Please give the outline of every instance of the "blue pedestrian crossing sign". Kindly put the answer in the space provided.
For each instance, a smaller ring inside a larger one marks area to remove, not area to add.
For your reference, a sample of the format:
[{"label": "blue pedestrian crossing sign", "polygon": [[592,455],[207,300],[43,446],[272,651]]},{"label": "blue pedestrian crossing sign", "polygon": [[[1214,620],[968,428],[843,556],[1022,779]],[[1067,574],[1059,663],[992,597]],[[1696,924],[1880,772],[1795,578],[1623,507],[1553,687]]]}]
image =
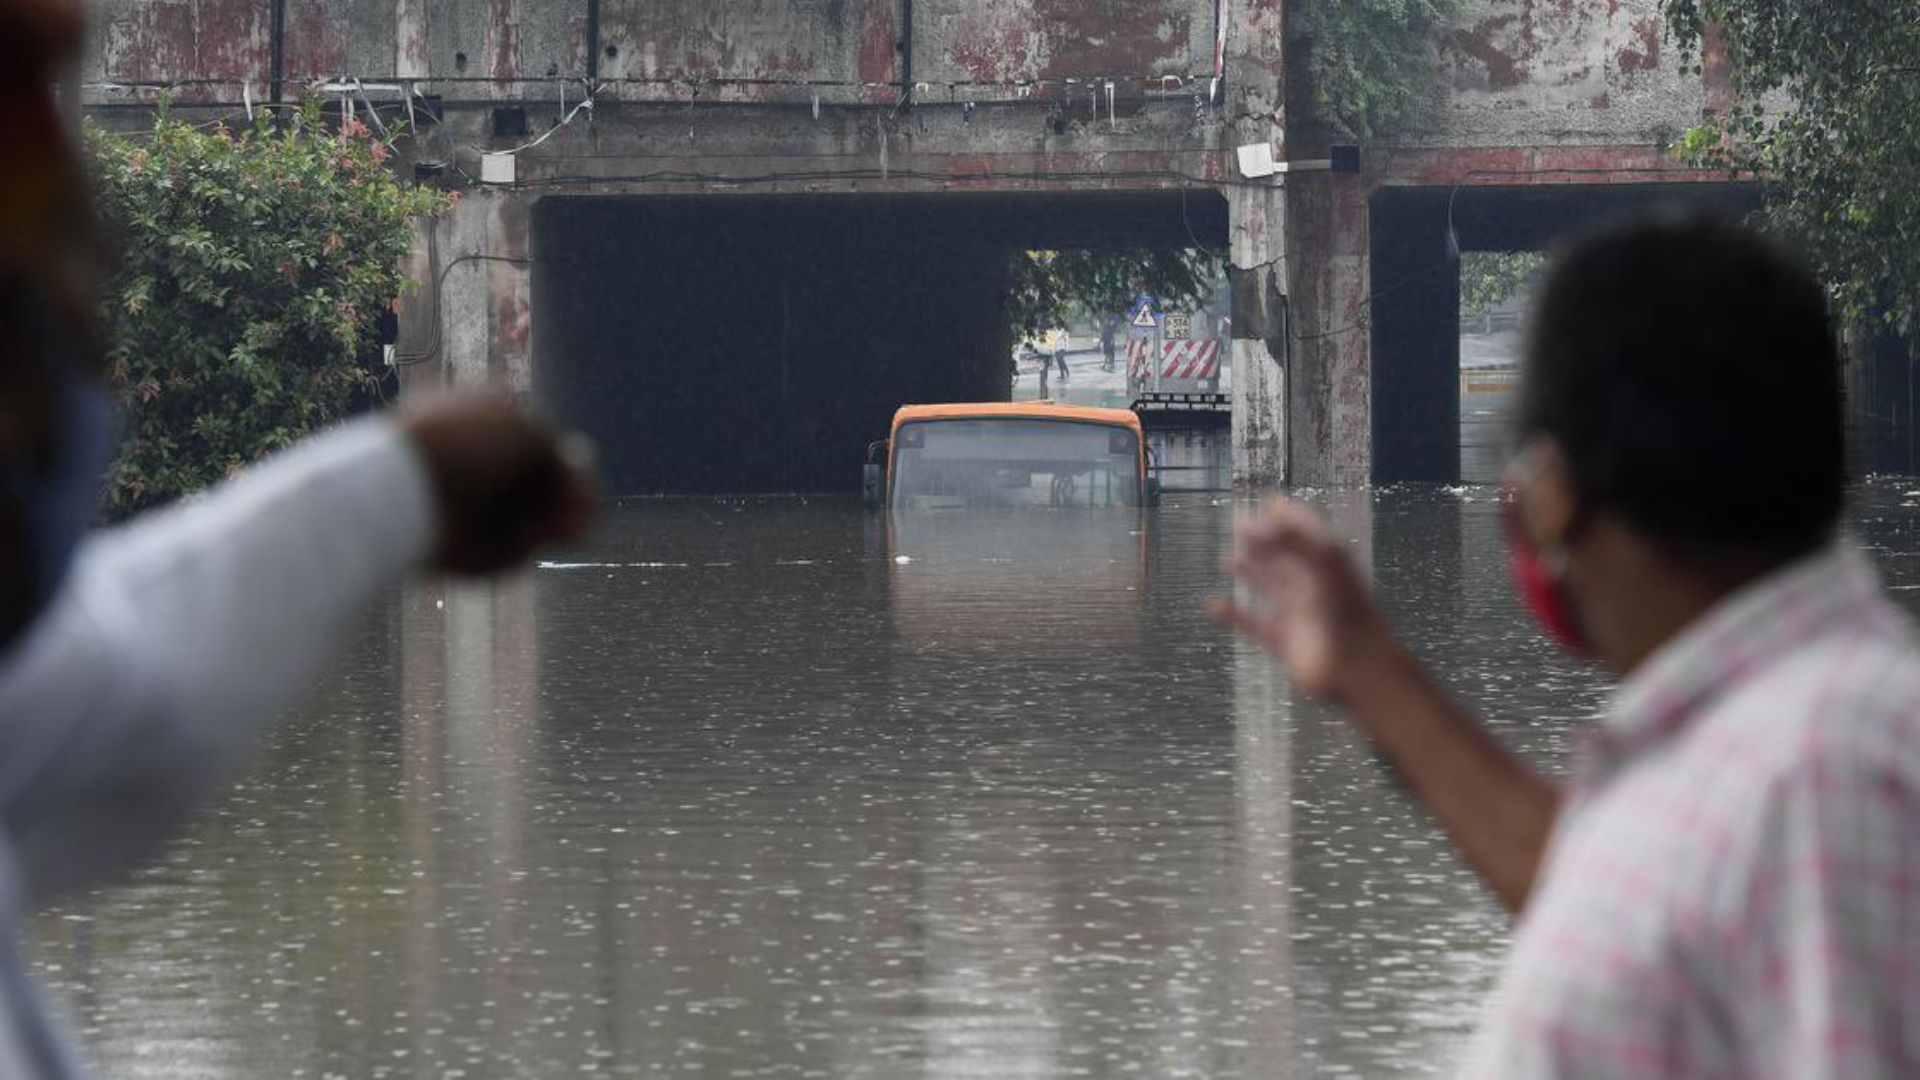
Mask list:
[{"label": "blue pedestrian crossing sign", "polygon": [[1143,293],[1136,298],[1129,316],[1129,327],[1138,330],[1156,330],[1160,324],[1155,298]]}]

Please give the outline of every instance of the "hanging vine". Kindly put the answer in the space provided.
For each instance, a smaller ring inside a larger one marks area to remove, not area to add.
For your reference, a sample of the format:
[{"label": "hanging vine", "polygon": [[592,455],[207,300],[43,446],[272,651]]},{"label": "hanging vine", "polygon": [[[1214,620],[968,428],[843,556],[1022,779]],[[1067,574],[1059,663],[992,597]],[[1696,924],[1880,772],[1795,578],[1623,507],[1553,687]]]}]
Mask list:
[{"label": "hanging vine", "polygon": [[1418,117],[1423,103],[1430,98],[1438,72],[1437,38],[1449,20],[1460,8],[1461,0],[1301,0],[1294,7],[1292,28],[1295,62],[1303,64],[1314,120],[1334,139],[1367,141],[1403,130]]},{"label": "hanging vine", "polygon": [[1766,214],[1769,225],[1808,248],[1845,315],[1906,335],[1920,333],[1920,1],[1809,4],[1795,0],[1665,0],[1670,31],[1697,63],[1711,29],[1726,54],[1735,92],[1733,106],[1687,134],[1682,149],[1699,163],[1762,176],[1768,181]]}]

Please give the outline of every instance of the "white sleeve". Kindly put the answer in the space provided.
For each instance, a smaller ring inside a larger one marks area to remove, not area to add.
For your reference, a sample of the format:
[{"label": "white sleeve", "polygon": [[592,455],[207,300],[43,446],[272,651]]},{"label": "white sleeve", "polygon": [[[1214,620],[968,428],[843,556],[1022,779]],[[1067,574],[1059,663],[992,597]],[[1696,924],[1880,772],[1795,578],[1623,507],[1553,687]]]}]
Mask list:
[{"label": "white sleeve", "polygon": [[255,732],[303,693],[364,604],[422,560],[435,540],[433,494],[417,452],[394,424],[376,419],[356,422],[301,445],[199,499],[97,535],[85,546],[60,597],[0,664],[0,814],[33,903],[115,871],[149,853],[242,760]]}]

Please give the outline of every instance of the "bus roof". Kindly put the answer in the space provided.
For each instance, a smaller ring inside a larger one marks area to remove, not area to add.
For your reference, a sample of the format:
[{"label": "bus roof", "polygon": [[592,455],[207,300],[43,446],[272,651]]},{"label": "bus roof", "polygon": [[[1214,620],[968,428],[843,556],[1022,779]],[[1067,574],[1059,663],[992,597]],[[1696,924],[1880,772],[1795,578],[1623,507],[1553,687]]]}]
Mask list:
[{"label": "bus roof", "polygon": [[892,427],[896,432],[902,424],[917,421],[998,418],[1063,420],[1096,423],[1129,428],[1137,433],[1141,431],[1141,422],[1132,410],[1069,405],[1043,400],[1024,402],[1001,402],[912,405],[902,406],[895,415]]}]

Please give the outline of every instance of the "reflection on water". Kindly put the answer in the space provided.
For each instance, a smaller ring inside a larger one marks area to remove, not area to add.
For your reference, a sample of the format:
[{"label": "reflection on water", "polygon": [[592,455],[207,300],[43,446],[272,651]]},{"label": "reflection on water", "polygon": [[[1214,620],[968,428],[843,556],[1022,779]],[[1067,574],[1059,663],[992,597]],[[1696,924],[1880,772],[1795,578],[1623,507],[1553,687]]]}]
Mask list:
[{"label": "reflection on water", "polygon": [[[705,1075],[863,1077],[1425,1075],[1446,1072],[1492,979],[1507,927],[1482,892],[1334,716],[1291,705],[1271,666],[1209,625],[1199,603],[1216,586],[1232,507],[1185,495],[1154,512],[1020,521],[931,516],[895,529],[847,504],[648,504],[619,509],[591,549],[493,590],[416,587],[381,607],[323,692],[278,733],[253,772],[159,865],[37,924],[42,973],[72,1003],[102,1074],[116,1077]],[[1485,489],[1421,489],[1323,499],[1369,560],[1396,618],[1462,697],[1494,714],[1506,735],[1551,767],[1603,688],[1529,632],[1505,589],[1494,506]],[[1872,488],[1861,525],[1902,590],[1920,581],[1914,495],[1894,484]]]},{"label": "reflection on water", "polygon": [[[1111,678],[1110,665],[1134,664],[1148,642],[1149,514],[1133,507],[1102,510],[1010,513],[900,513],[883,522],[888,544],[887,606],[897,646],[928,657],[946,651],[981,663],[1003,658],[1017,669],[1037,662],[1043,654],[1058,654],[1091,679]],[[957,672],[962,679],[1004,677],[970,665]]]}]

